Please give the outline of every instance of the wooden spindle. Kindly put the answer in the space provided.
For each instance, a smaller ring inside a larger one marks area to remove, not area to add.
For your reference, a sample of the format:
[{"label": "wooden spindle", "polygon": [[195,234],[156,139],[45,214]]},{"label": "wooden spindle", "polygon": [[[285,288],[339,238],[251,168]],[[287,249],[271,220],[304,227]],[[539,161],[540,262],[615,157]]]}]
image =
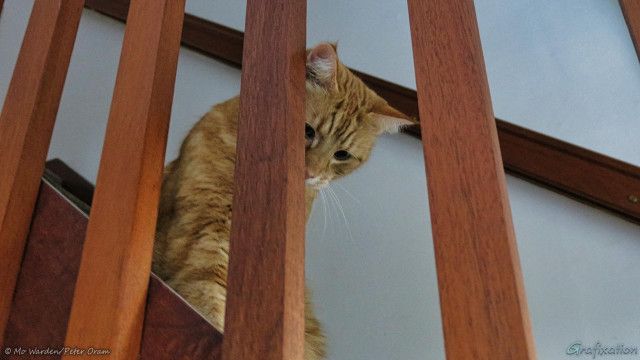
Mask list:
[{"label": "wooden spindle", "polygon": [[421,122],[431,213],[445,345],[447,359],[503,360],[532,359],[536,357],[504,175],[473,1],[469,0],[408,0]]},{"label": "wooden spindle", "polygon": [[633,43],[639,60],[640,60],[640,0],[618,0],[624,17],[630,33],[631,39]]},{"label": "wooden spindle", "polygon": [[184,10],[185,0],[132,0],[131,2],[97,182],[65,343],[68,347],[109,349],[113,359],[134,359],[138,356],[152,252],[167,134],[170,116]]},{"label": "wooden spindle", "polygon": [[304,337],[304,142],[303,134],[305,119],[305,44],[306,0],[249,0],[247,4],[246,29],[243,63],[237,148],[226,318],[223,342],[223,360],[302,360]]},{"label": "wooden spindle", "polygon": [[31,15],[0,117],[0,340],[4,333],[25,244],[56,116],[71,56],[82,11],[84,0],[36,0]]}]

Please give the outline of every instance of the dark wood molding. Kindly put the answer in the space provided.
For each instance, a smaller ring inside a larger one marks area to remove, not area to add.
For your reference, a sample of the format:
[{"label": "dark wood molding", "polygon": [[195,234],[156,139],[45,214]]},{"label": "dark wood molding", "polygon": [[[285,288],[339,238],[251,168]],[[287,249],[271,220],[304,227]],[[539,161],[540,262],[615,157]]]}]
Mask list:
[{"label": "dark wood molding", "polygon": [[195,360],[203,359],[222,360],[222,349],[223,335],[217,330],[189,304],[170,288],[160,279],[152,273],[150,277],[140,355],[140,360],[172,360],[176,359]]},{"label": "dark wood molding", "polygon": [[[633,202],[634,197],[640,197],[640,168],[597,153],[512,124],[496,118],[496,120],[505,170],[510,174],[596,207],[607,210],[628,220],[640,223],[640,202]],[[185,46],[239,68],[242,61],[243,33],[239,31],[190,15],[185,14],[182,42]],[[408,115],[418,117],[417,95],[415,91],[360,72],[353,71],[359,76],[375,91],[392,105]],[[125,22],[129,0],[86,0],[86,7]],[[624,7],[624,3],[638,3],[627,0],[620,0],[627,20],[640,18],[636,5]],[[406,130],[412,135],[420,137],[420,127],[414,127]],[[634,38],[636,45],[640,26],[636,26],[636,34]]]},{"label": "dark wood molding", "polygon": [[640,168],[629,164],[515,125],[504,122],[498,122],[499,137],[504,164],[509,173],[568,196],[586,204],[601,208],[635,223],[640,223],[640,204],[637,199],[640,195]]},{"label": "dark wood molding", "polygon": [[65,163],[59,159],[55,158],[46,162],[45,167],[52,175],[56,177],[56,180],[64,190],[69,192],[85,204],[89,205],[92,203],[94,190],[94,185],[77,173]]},{"label": "dark wood molding", "polygon": [[[196,51],[211,57],[221,60],[230,65],[239,68],[242,62],[244,35],[242,32],[235,30],[189,14],[185,14],[183,25],[182,40],[182,44]],[[130,0],[85,0],[85,7],[91,9],[118,20],[122,21],[126,21],[129,4]]]},{"label": "dark wood molding", "polygon": [[633,43],[639,60],[640,60],[640,1],[634,0],[618,0],[624,17],[630,33],[631,39]]},{"label": "dark wood molding", "polygon": [[[87,220],[86,216],[62,196],[51,183],[42,182],[40,188],[19,273],[2,348],[31,347],[59,349],[64,346],[64,341],[77,273],[79,267]],[[22,357],[15,354],[5,357],[9,359],[17,359]]]},{"label": "dark wood molding", "polygon": [[[21,359],[30,356],[13,354],[8,356],[3,352],[5,348],[32,347],[58,349],[63,348],[75,286],[77,279],[88,220],[84,209],[88,204],[78,203],[77,198],[86,192],[86,186],[78,186],[81,177],[63,163],[49,161],[45,178],[49,179],[41,184],[17,283],[4,338],[0,338],[3,359]],[[222,334],[218,331],[179,296],[151,273],[145,313],[140,358],[151,360],[190,359],[221,359]],[[42,357],[48,359],[60,359],[57,355]],[[69,191],[76,196],[69,197],[62,194]]]}]

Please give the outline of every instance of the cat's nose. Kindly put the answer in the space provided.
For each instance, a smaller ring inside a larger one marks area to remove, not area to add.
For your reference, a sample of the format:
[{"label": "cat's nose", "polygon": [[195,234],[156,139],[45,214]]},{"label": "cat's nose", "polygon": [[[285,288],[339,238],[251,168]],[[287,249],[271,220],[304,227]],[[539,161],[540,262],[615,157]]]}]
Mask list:
[{"label": "cat's nose", "polygon": [[305,180],[308,179],[310,179],[314,177],[314,175],[313,174],[308,171],[310,170],[305,170]]}]

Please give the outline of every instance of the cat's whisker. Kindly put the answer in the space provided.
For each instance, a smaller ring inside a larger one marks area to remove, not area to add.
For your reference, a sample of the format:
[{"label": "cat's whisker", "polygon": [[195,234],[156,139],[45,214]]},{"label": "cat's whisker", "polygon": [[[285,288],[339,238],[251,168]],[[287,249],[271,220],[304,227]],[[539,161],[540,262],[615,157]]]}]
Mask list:
[{"label": "cat's whisker", "polygon": [[341,188],[344,191],[353,199],[359,204],[362,205],[360,201],[350,192],[348,191],[346,187],[337,182],[333,183],[335,184]]},{"label": "cat's whisker", "polygon": [[[228,227],[230,221],[235,163],[232,155],[222,157],[218,154],[234,154],[238,113],[240,109],[240,97],[235,97],[213,107],[191,129],[182,144],[180,156],[166,166],[163,180],[169,186],[164,186],[160,199],[159,216],[155,241],[153,267],[172,280],[172,286],[214,324],[219,329],[223,327],[226,296],[226,286],[217,281],[227,276],[229,240]],[[327,186],[331,179],[351,173],[364,162],[353,162],[352,155],[367,158],[378,134],[367,130],[357,118],[370,117],[380,131],[394,133],[399,127],[416,123],[391,107],[350,72],[337,72],[343,65],[339,62],[334,46],[324,43],[310,50],[306,66],[311,65],[306,84],[305,135],[305,165],[314,170],[305,174],[305,186],[321,193],[324,218],[321,242],[336,233],[342,215],[350,240],[335,239],[337,243],[328,244],[344,249],[345,242],[351,241],[354,252],[363,250],[355,241],[341,201],[335,191]],[[306,311],[305,352],[313,352],[313,359],[320,359],[325,347],[323,337],[311,311]],[[214,211],[221,202],[226,202],[229,207]],[[336,168],[325,165],[333,164],[334,160],[344,164]],[[364,207],[344,186],[343,191]],[[202,281],[203,271],[211,275],[208,280]],[[355,256],[354,261],[364,261],[363,257]],[[338,217],[334,228],[333,212]],[[352,134],[342,139],[347,130]],[[390,151],[383,147],[376,151]]]},{"label": "cat's whisker", "polygon": [[364,206],[352,193],[347,190],[347,188],[342,185],[338,183],[334,183],[337,185],[358,204],[366,210],[368,210]]},{"label": "cat's whisker", "polygon": [[363,211],[363,214],[370,218],[370,214],[371,215],[368,208],[363,205],[352,193],[347,190],[347,188],[342,185],[338,183],[336,183],[346,194],[358,204]]},{"label": "cat's whisker", "polygon": [[328,192],[333,198],[342,216],[349,235],[349,238],[356,248],[358,247],[357,243],[355,241],[346,218],[346,216],[344,210],[340,201],[337,195],[334,191],[330,186],[329,183],[327,186]]},{"label": "cat's whisker", "polygon": [[327,208],[326,197],[323,191],[322,190],[318,191],[322,198],[324,221],[323,229],[321,238],[320,242],[324,241],[326,232],[327,224]]},{"label": "cat's whisker", "polygon": [[[338,212],[333,210],[336,209],[335,202],[335,201],[329,192],[327,190],[327,194],[325,198],[331,200],[327,205],[329,215],[330,225],[333,230],[335,230],[335,228],[333,220],[333,214]],[[326,187],[323,187],[322,190],[326,190]]]},{"label": "cat's whisker", "polygon": [[351,241],[354,245],[356,247],[358,247],[350,229],[350,227],[346,218],[346,215],[340,200],[338,196],[332,188],[328,190],[332,193],[339,211],[342,216],[343,220]]}]

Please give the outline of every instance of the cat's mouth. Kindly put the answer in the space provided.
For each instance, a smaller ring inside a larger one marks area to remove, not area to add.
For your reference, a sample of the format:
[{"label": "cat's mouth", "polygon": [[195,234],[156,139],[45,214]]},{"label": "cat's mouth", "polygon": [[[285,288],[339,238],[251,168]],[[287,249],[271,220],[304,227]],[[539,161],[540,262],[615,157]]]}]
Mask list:
[{"label": "cat's mouth", "polygon": [[306,186],[319,190],[327,186],[329,182],[328,179],[322,179],[321,176],[315,176],[317,177],[307,178],[305,181]]}]

